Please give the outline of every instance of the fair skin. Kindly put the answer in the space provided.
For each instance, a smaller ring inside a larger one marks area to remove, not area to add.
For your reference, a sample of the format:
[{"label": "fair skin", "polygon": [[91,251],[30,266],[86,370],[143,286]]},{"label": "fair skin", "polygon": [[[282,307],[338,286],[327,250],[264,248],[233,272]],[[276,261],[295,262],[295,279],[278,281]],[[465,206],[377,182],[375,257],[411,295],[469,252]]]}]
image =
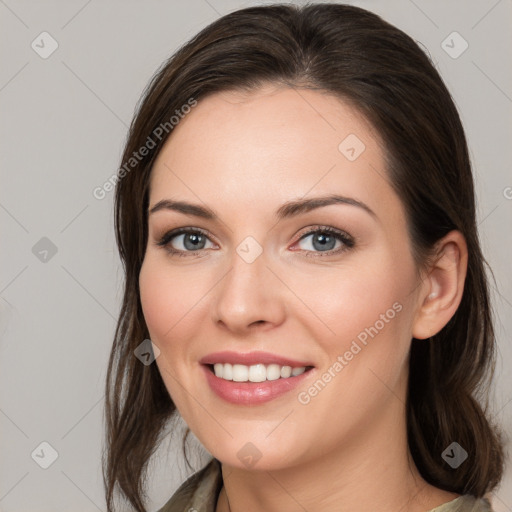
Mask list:
[{"label": "fair skin", "polygon": [[[462,234],[453,230],[438,245],[438,258],[429,268],[421,272],[413,260],[402,203],[388,182],[380,139],[370,125],[350,106],[331,95],[313,90],[266,86],[250,93],[224,92],[205,98],[180,122],[158,156],[151,174],[149,209],[164,199],[184,201],[213,209],[219,218],[207,219],[166,209],[148,215],[148,243],[139,281],[142,307],[151,338],[162,354],[155,360],[169,393],[186,423],[212,455],[221,461],[224,485],[217,506],[217,512],[337,511],[425,512],[458,496],[425,483],[410,457],[406,437],[405,403],[408,374],[407,358],[412,336],[422,340],[440,331],[454,314],[461,300],[468,255]],[[210,389],[198,360],[210,353],[225,350],[244,352],[259,350],[313,363],[314,367],[298,388],[261,405],[233,404],[222,399]],[[365,328],[377,325],[379,331],[306,405],[298,400],[347,350]],[[375,214],[350,204],[332,204],[277,221],[274,212],[287,201],[338,194],[365,203]],[[169,230],[182,227],[201,228],[208,236],[196,254],[179,234],[167,246],[187,254],[183,258],[156,244]],[[330,255],[323,255],[314,233],[300,240],[311,227],[331,227],[350,235],[356,241],[351,248],[338,240]],[[351,133],[365,144],[365,150],[352,162],[337,147]],[[237,246],[250,235],[263,251],[251,264],[237,253]],[[250,441],[262,456],[253,467],[248,467],[237,454]],[[397,302],[402,308],[386,322],[375,323]]]}]

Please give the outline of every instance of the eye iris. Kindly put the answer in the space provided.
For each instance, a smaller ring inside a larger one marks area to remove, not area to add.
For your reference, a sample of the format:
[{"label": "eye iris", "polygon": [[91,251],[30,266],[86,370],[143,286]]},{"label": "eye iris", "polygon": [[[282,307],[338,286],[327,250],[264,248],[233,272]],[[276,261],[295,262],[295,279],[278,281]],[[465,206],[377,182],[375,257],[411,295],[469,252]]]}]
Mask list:
[{"label": "eye iris", "polygon": [[[313,236],[313,247],[317,250],[325,249],[330,250],[334,248],[336,240],[333,236],[323,233],[319,233]],[[318,241],[319,245],[316,245]]]},{"label": "eye iris", "polygon": [[186,233],[184,236],[184,245],[186,249],[192,250],[196,250],[204,248],[205,238],[202,234],[192,233]]}]

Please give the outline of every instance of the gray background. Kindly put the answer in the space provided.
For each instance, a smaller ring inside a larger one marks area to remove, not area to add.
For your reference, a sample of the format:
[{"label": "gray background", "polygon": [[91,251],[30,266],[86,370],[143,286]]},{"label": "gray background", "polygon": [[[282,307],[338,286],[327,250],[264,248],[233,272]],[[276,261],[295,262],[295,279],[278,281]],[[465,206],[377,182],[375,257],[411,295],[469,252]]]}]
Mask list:
[{"label": "gray background", "polygon": [[[2,186],[0,192],[1,248],[0,283],[0,511],[105,511],[100,467],[105,369],[121,298],[122,273],[114,242],[112,192],[100,201],[91,192],[116,172],[129,122],[143,88],[162,61],[200,29],[231,10],[257,3],[232,0],[192,0],[188,2],[116,0],[105,2],[97,0],[50,1],[0,0],[1,67],[0,72],[1,121],[0,126]],[[428,50],[456,101],[466,128],[477,184],[479,224],[484,251],[495,274],[499,290],[494,290],[499,348],[494,414],[510,437],[512,430],[512,376],[505,370],[511,367],[512,285],[510,268],[512,200],[512,115],[512,0],[487,1],[367,0],[352,3],[376,12],[412,36]],[[179,446],[179,436],[162,446],[151,465],[150,511],[162,505],[191,470],[171,455]],[[512,476],[510,468],[493,499],[495,511],[512,511]],[[31,47],[33,40],[47,51],[51,40],[38,37],[45,30],[58,42],[58,49],[45,60]],[[39,466],[52,455],[41,443],[48,442],[59,455],[47,470]],[[449,35],[456,30],[470,46],[455,59],[464,41]],[[196,469],[204,462],[207,454],[199,452]]]}]

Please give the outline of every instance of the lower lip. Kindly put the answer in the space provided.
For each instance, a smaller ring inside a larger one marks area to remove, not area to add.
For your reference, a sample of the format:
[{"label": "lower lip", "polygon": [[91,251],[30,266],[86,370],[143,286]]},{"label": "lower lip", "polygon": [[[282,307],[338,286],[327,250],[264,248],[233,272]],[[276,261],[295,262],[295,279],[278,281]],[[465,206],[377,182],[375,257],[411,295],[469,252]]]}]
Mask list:
[{"label": "lower lip", "polygon": [[308,378],[314,369],[306,371],[300,375],[294,377],[282,378],[272,381],[265,381],[257,383],[249,382],[239,382],[229,381],[215,376],[208,365],[202,365],[203,370],[206,374],[206,378],[211,389],[221,398],[228,402],[239,405],[249,405],[265,403],[285,394],[286,393],[293,390],[307,378]]}]

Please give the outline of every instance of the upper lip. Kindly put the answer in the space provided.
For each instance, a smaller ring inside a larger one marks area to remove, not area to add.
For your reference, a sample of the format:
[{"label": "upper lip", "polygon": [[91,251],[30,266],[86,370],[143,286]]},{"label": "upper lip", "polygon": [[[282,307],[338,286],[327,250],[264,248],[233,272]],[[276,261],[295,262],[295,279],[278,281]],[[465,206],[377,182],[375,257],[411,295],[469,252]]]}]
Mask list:
[{"label": "upper lip", "polygon": [[301,367],[314,366],[309,362],[299,361],[275,354],[261,351],[256,351],[245,353],[225,351],[208,354],[200,360],[201,364],[209,365],[219,363],[240,364],[248,366],[254,365],[259,363],[264,365],[275,364],[282,366]]}]

